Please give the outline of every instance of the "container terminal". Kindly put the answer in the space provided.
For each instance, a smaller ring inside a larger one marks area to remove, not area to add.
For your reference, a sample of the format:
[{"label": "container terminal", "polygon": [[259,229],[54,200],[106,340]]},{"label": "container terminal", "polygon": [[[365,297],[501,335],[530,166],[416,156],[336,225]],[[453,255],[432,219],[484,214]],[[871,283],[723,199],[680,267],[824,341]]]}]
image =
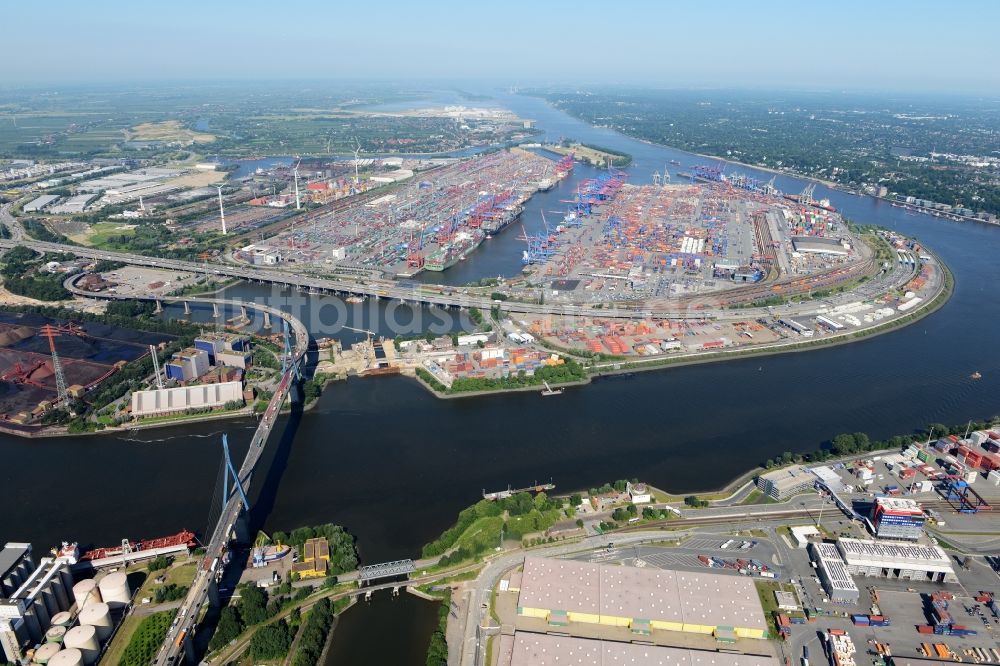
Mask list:
[{"label": "container terminal", "polygon": [[268,265],[294,265],[298,271],[307,268],[327,270],[353,268],[400,277],[410,277],[424,270],[443,271],[465,258],[484,241],[513,223],[521,213],[523,203],[539,190],[549,188],[569,171],[558,169],[553,161],[520,149],[512,149],[449,164],[399,187],[392,192],[313,217],[307,229],[295,226],[273,238],[245,246],[235,253],[236,258],[250,263]]},{"label": "container terminal", "polygon": [[826,289],[860,276],[871,269],[871,251],[834,212],[792,202],[780,196],[739,188],[727,182],[629,186],[609,178],[592,193],[581,191],[563,220],[536,250],[528,247],[526,274],[549,287],[560,301],[586,303],[671,301],[726,305],[774,296],[807,284],[813,289]]}]

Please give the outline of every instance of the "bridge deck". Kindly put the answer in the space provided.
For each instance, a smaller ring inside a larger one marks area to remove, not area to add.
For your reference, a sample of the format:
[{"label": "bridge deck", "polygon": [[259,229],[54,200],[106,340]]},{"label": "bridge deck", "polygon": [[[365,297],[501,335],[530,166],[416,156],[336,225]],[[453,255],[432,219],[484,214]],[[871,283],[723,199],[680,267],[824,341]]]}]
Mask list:
[{"label": "bridge deck", "polygon": [[[226,501],[220,516],[205,547],[205,553],[187,596],[180,607],[181,620],[169,630],[153,664],[182,663],[177,658],[185,643],[185,639],[193,635],[200,611],[208,599],[214,572],[209,565],[223,554],[243,508],[239,493],[233,493]],[[255,303],[238,303],[286,320],[295,339],[294,360],[283,374],[254,434],[246,455],[237,473],[244,488],[248,490],[252,475],[283,405],[295,383],[296,368],[302,361],[308,349],[310,335],[301,321],[277,308]],[[132,299],[171,302],[185,301],[224,305],[230,304],[228,300],[202,297],[125,296],[116,294],[87,292],[75,286],[77,275],[67,279],[64,284],[72,293],[87,297],[114,300]]]},{"label": "bridge deck", "polygon": [[415,565],[411,559],[401,560],[365,566],[359,568],[359,581],[365,581],[394,576],[409,574],[416,571]]}]

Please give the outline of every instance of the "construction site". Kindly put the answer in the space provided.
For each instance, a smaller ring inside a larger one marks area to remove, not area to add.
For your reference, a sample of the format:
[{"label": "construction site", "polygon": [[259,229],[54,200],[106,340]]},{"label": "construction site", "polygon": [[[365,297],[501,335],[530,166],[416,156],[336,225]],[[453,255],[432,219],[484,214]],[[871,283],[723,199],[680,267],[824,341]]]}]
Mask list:
[{"label": "construction site", "polygon": [[294,265],[298,271],[308,267],[329,270],[351,270],[401,277],[410,277],[424,270],[443,271],[465,258],[483,242],[513,223],[521,213],[523,203],[539,190],[549,188],[561,175],[555,162],[521,149],[511,149],[456,162],[437,168],[423,178],[401,185],[385,195],[351,199],[342,205],[311,217],[308,225],[296,224],[274,237],[242,248],[235,254],[236,258],[250,263],[277,266]]},{"label": "construction site", "polygon": [[28,425],[57,404],[80,398],[97,387],[123,365],[149,353],[149,343],[169,340],[170,336],[144,333],[144,342],[135,341],[133,333],[100,324],[78,325],[72,322],[61,322],[35,316],[0,313],[0,421],[15,425]]}]

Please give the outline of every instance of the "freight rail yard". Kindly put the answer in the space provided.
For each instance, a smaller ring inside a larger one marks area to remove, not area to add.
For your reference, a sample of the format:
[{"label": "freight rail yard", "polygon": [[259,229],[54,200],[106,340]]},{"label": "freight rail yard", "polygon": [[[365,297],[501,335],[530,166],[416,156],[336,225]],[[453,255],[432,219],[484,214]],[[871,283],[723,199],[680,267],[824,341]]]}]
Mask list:
[{"label": "freight rail yard", "polygon": [[522,204],[538,190],[550,188],[560,176],[554,162],[526,151],[513,149],[450,164],[383,196],[370,198],[312,217],[308,229],[298,225],[270,239],[244,247],[236,255],[237,259],[256,264],[334,270],[347,268],[373,270],[392,276],[407,277],[425,270],[442,271],[462,260],[483,242],[515,221],[521,212]]}]

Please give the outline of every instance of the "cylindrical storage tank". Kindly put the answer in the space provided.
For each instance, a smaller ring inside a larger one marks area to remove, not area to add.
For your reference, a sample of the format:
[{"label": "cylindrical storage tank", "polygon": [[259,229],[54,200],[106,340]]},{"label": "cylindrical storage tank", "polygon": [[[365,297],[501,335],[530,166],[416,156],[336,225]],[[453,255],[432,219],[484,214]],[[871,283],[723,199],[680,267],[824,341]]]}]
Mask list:
[{"label": "cylindrical storage tank", "polygon": [[103,642],[110,634],[112,630],[112,620],[109,606],[105,603],[98,603],[94,604],[90,604],[79,613],[78,618],[81,625],[88,625],[96,628],[99,640]]},{"label": "cylindrical storage tank", "polygon": [[36,663],[44,665],[49,663],[51,658],[61,651],[62,646],[56,643],[45,643],[35,651],[33,661]]},{"label": "cylindrical storage tank", "polygon": [[61,612],[53,615],[50,621],[52,625],[68,628],[72,624],[73,618],[70,612]]},{"label": "cylindrical storage tank", "polygon": [[61,645],[63,642],[68,629],[64,626],[54,625],[46,632],[45,639],[48,643],[53,643]]},{"label": "cylindrical storage tank", "polygon": [[86,666],[95,663],[100,653],[100,644],[95,627],[88,625],[80,625],[69,630],[66,635],[64,644],[66,648],[77,648],[82,654],[83,662]]},{"label": "cylindrical storage tank", "polygon": [[60,651],[50,658],[47,666],[85,666],[83,654],[79,649],[72,648]]},{"label": "cylindrical storage tank", "polygon": [[131,599],[131,596],[126,574],[122,572],[114,572],[101,579],[99,586],[102,601],[107,604],[112,608],[118,608],[129,603]]},{"label": "cylindrical storage tank", "polygon": [[80,581],[73,586],[73,592],[75,600],[79,609],[90,603],[97,603],[102,601],[101,593],[94,579],[85,579]]}]

